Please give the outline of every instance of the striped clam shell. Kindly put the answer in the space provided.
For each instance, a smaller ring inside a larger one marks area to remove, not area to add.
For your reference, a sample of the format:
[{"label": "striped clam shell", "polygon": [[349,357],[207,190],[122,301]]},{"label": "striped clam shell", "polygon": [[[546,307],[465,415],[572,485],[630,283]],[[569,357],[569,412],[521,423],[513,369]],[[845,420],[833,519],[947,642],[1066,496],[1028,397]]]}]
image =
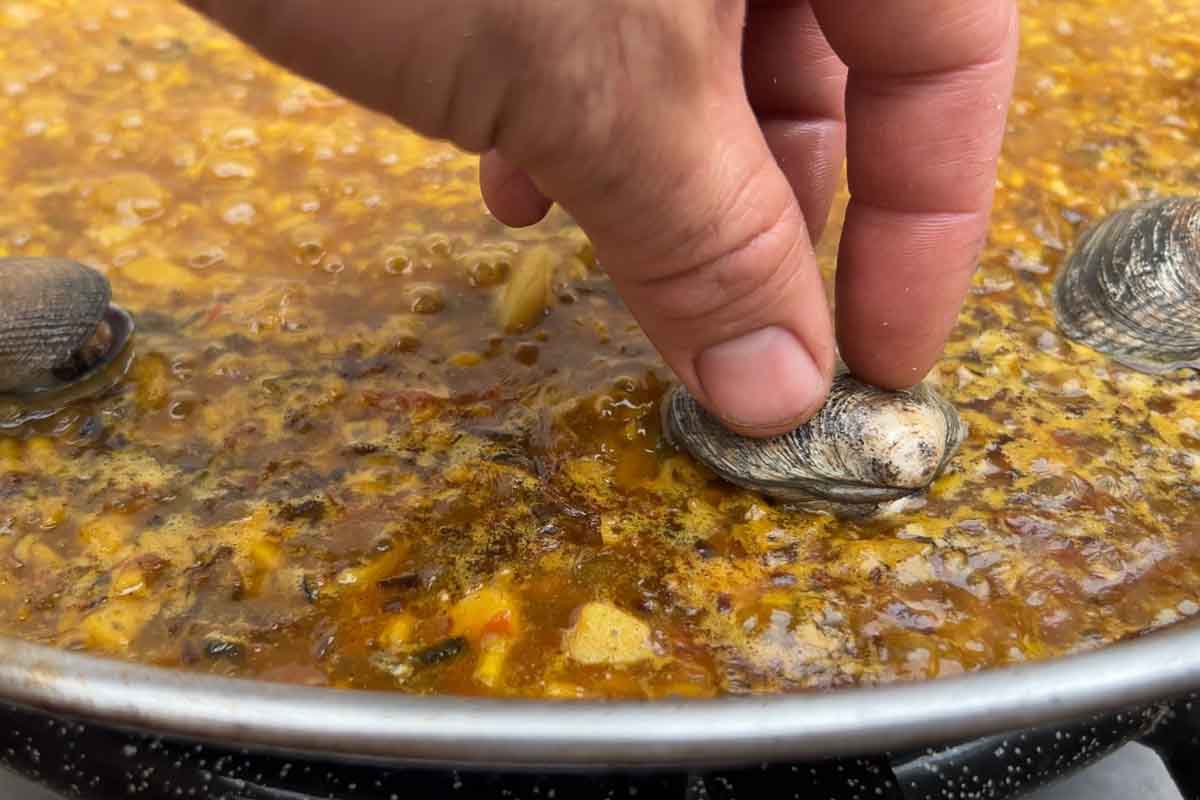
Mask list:
[{"label": "striped clam shell", "polygon": [[1084,233],[1059,274],[1053,293],[1058,326],[1068,338],[1086,345],[1134,369],[1152,373],[1200,367],[1200,198],[1170,197],[1139,204],[1110,214]]},{"label": "striped clam shell", "polygon": [[886,503],[922,492],[943,470],[961,446],[966,430],[955,408],[925,383],[903,391],[886,391],[862,382],[843,371],[835,377],[827,402],[808,422],[785,434],[765,439],[743,437],[728,430],[681,386],[672,387],[664,397],[662,407],[663,430],[669,443],[687,452],[727,481],[797,507],[852,516],[868,515]]},{"label": "striped clam shell", "polygon": [[[122,349],[132,330],[132,322],[126,313],[110,305],[111,289],[107,279],[99,272],[70,260],[54,258],[10,257],[0,259],[0,394],[31,394],[60,388],[92,375]],[[108,352],[83,370],[77,363],[81,349],[94,339],[103,321],[109,324]]]}]

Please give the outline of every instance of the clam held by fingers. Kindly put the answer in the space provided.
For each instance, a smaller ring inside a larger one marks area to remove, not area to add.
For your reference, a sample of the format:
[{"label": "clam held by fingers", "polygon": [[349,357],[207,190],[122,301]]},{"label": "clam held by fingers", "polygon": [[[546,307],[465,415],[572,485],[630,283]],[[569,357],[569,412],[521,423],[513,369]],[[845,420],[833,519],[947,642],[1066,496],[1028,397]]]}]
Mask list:
[{"label": "clam held by fingers", "polygon": [[925,383],[903,391],[888,391],[866,384],[843,372],[835,376],[827,402],[808,422],[785,434],[765,439],[745,437],[729,431],[682,386],[674,386],[662,400],[663,429],[669,442],[686,451],[729,482],[802,508],[851,516],[869,515],[887,503],[919,493],[938,477],[959,448],[965,436],[965,428],[955,408]]},{"label": "clam held by fingers", "polygon": [[1156,374],[1200,365],[1200,198],[1173,197],[1142,203],[1113,213],[1085,232],[1060,272],[1053,292],[1058,325],[1065,335],[1135,369]]},{"label": "clam held by fingers", "polygon": [[90,268],[69,260],[57,258],[11,257],[0,259],[0,395],[26,397],[65,390],[79,385],[103,370],[123,351],[133,331],[134,322],[127,312],[111,303],[111,288],[105,276]]}]

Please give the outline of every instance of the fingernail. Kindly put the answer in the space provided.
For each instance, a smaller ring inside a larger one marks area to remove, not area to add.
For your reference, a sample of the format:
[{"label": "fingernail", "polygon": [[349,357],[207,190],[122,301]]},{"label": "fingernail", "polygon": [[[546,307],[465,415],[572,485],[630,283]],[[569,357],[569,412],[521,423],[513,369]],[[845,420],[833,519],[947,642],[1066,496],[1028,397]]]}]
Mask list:
[{"label": "fingernail", "polygon": [[826,382],[811,356],[797,338],[783,327],[770,326],[709,348],[698,357],[695,364],[702,389],[714,407],[714,411],[726,424],[742,433],[755,434],[781,433],[803,422],[820,407],[826,392]]}]

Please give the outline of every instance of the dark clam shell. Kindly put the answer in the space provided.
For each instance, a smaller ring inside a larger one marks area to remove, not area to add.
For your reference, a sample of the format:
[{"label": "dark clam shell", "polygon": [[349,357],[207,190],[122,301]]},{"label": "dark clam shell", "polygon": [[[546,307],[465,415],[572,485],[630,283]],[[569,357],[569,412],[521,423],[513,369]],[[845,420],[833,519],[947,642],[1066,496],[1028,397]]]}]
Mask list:
[{"label": "dark clam shell", "polygon": [[94,270],[70,260],[56,258],[0,257],[0,394],[27,395],[60,389],[86,380],[100,370],[122,351],[133,330],[133,321],[126,312],[110,304],[111,288],[106,278]]},{"label": "dark clam shell", "polygon": [[1200,199],[1173,197],[1143,203],[1115,212],[1084,233],[1077,246],[1061,270],[1053,292],[1058,326],[1067,337],[1097,350],[1130,367],[1146,372],[1161,373],[1184,367],[1200,368]]},{"label": "dark clam shell", "polygon": [[827,402],[808,422],[785,434],[767,439],[746,438],[728,430],[681,386],[673,387],[662,400],[663,429],[669,442],[687,452],[728,481],[796,506],[846,515],[865,515],[876,511],[883,504],[919,493],[941,473],[962,444],[966,430],[955,408],[925,383],[904,391],[886,391],[859,381],[844,371],[835,377]]}]

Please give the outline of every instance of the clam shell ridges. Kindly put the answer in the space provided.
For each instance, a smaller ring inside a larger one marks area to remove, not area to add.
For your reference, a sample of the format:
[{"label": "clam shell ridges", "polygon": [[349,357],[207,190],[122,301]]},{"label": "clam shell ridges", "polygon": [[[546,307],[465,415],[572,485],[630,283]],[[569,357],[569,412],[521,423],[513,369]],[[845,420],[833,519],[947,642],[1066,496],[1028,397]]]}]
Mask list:
[{"label": "clam shell ridges", "polygon": [[956,409],[925,384],[900,392],[887,392],[860,382],[845,373],[835,377],[827,403],[810,421],[788,433],[768,439],[750,439],[729,431],[680,386],[664,397],[663,424],[668,440],[731,482],[788,502],[842,512],[861,513],[855,506],[871,506],[916,493],[937,477],[957,451],[966,433]]},{"label": "clam shell ridges", "polygon": [[1136,369],[1156,373],[1200,365],[1200,199],[1166,198],[1124,209],[1109,216],[1085,233],[1060,273],[1054,293],[1058,325],[1065,335]]},{"label": "clam shell ridges", "polygon": [[93,335],[111,300],[111,290],[107,279],[99,273],[75,262],[61,259],[15,257],[0,260],[0,392],[15,391],[62,363]]}]

